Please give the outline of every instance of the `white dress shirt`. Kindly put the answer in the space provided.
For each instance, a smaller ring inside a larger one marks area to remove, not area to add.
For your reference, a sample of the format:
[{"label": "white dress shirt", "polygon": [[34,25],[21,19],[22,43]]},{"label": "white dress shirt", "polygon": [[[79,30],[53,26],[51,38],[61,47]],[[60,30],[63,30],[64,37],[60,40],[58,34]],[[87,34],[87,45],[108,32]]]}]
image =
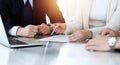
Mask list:
[{"label": "white dress shirt", "polygon": [[106,25],[107,9],[108,9],[108,0],[93,0],[93,1],[90,14],[90,23],[89,21],[90,28],[102,26]]},{"label": "white dress shirt", "polygon": [[[13,26],[8,32],[9,34],[13,36],[18,36],[16,35],[18,28],[21,26]],[[33,9],[33,0],[29,0],[30,3]],[[26,4],[27,0],[23,0],[24,4]]]},{"label": "white dress shirt", "polygon": [[[33,8],[33,0],[29,0],[30,3]],[[25,5],[27,1],[27,0],[23,0],[24,2]]]}]

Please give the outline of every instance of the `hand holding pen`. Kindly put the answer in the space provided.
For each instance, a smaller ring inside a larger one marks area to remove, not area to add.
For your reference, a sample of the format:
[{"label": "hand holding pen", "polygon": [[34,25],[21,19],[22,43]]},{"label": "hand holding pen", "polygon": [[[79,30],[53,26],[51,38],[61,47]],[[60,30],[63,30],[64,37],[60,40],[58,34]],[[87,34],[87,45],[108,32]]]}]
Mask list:
[{"label": "hand holding pen", "polygon": [[52,36],[54,34],[57,27],[56,25],[54,28],[53,26],[53,29],[50,35]]},{"label": "hand holding pen", "polygon": [[52,33],[51,33],[52,35],[55,31],[56,34],[63,34],[65,31],[66,27],[65,23],[54,23],[56,24],[51,24],[51,25],[53,29]]}]

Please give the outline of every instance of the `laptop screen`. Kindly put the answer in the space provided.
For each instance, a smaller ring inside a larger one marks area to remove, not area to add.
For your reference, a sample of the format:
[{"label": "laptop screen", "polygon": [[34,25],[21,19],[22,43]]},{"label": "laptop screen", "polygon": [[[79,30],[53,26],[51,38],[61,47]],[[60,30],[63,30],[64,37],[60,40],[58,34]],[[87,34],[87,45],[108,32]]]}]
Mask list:
[{"label": "laptop screen", "polygon": [[8,46],[10,45],[7,37],[3,23],[2,18],[1,20],[1,15],[0,18],[0,43]]}]

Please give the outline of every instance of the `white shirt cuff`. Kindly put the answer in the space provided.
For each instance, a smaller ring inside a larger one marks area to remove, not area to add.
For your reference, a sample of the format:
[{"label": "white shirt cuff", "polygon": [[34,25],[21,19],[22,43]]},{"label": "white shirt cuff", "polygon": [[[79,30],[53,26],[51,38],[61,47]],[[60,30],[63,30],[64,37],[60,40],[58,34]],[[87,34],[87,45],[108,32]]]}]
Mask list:
[{"label": "white shirt cuff", "polygon": [[14,26],[8,31],[8,35],[9,34],[13,36],[17,36],[17,33],[16,35],[18,28],[21,26]]}]

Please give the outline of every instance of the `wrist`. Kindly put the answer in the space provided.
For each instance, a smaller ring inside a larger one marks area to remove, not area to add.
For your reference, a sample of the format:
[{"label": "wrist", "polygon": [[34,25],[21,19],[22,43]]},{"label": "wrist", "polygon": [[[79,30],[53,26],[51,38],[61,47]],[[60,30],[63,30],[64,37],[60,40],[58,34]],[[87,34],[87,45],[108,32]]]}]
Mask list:
[{"label": "wrist", "polygon": [[116,37],[116,44],[114,46],[115,49],[120,49],[120,43],[119,45],[120,41],[120,37]]},{"label": "wrist", "polygon": [[117,41],[116,37],[109,37],[108,40],[108,44],[111,50],[114,50],[115,49],[116,39]]},{"label": "wrist", "polygon": [[21,27],[20,26],[17,30],[16,35],[18,36],[22,36],[21,33],[22,32],[24,32],[22,30],[24,29]]},{"label": "wrist", "polygon": [[92,37],[92,31],[88,30],[88,39],[91,39]]}]

